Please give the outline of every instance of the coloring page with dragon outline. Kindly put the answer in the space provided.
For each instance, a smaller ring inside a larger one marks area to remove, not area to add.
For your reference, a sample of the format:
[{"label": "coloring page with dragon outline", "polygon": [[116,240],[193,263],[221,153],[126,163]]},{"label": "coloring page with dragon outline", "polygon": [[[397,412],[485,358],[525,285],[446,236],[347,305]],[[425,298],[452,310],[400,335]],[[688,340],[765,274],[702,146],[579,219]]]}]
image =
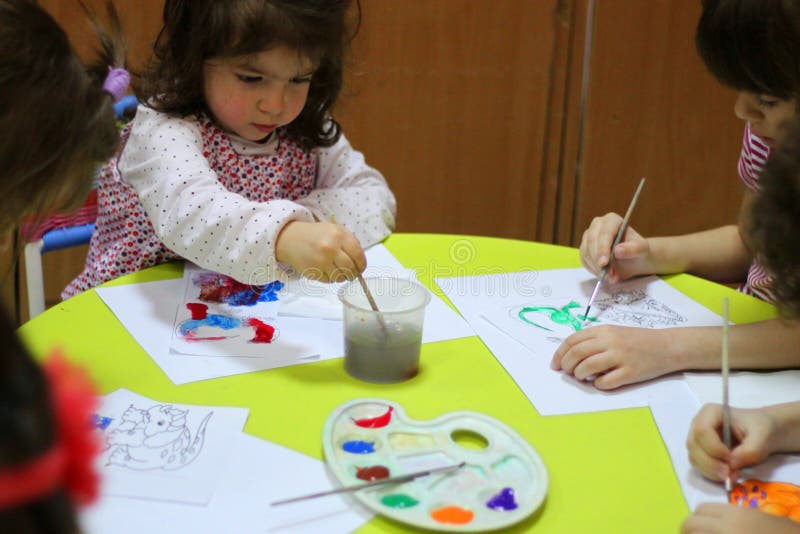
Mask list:
[{"label": "coloring page with dragon outline", "polygon": [[236,436],[240,435],[249,411],[244,408],[214,407],[155,401],[121,388],[105,397],[94,415],[95,428],[100,432],[101,452],[96,463],[103,477],[102,492],[106,494],[203,504],[210,499]]}]

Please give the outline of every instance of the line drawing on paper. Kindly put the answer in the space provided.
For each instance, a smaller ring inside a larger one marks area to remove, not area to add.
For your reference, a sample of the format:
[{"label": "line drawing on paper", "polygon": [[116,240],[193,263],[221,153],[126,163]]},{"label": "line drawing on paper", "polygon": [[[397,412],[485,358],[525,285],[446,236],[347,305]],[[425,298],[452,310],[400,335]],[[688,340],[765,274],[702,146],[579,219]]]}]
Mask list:
[{"label": "line drawing on paper", "polygon": [[689,320],[659,300],[648,295],[644,289],[630,289],[615,291],[596,300],[593,307],[596,312],[588,318],[577,312],[582,308],[574,299],[559,307],[553,304],[536,304],[512,307],[508,310],[511,317],[525,324],[551,333],[544,338],[550,343],[561,344],[566,338],[567,334],[559,335],[566,328],[573,333],[582,330],[587,326],[607,324],[651,329],[677,326]]},{"label": "line drawing on paper", "polygon": [[212,410],[202,419],[193,436],[187,422],[188,410],[182,410],[166,404],[157,404],[145,409],[141,409],[131,404],[122,415],[120,424],[105,434],[104,453],[107,457],[106,466],[112,465],[136,471],[162,470],[171,471],[180,470],[193,462],[201,453],[205,439],[207,425],[213,414]]},{"label": "line drawing on paper", "polygon": [[594,302],[600,311],[598,315],[603,322],[627,326],[647,328],[672,327],[688,321],[686,317],[673,310],[668,306],[657,299],[647,295],[644,289],[635,289],[633,290],[618,291],[598,299]]}]

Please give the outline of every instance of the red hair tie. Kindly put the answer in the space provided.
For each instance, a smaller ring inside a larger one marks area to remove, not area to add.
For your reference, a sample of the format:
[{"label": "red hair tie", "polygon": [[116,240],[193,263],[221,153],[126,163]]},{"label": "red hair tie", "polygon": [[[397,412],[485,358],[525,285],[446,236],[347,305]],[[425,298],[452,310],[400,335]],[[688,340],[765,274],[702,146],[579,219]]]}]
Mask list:
[{"label": "red hair tie", "polygon": [[18,506],[44,497],[63,485],[73,502],[80,505],[87,504],[97,498],[99,478],[94,468],[93,461],[100,449],[97,437],[91,425],[91,414],[98,402],[86,373],[70,364],[60,352],[55,352],[44,366],[50,390],[57,427],[57,438],[55,444],[43,454],[23,464],[0,470],[0,509]]}]

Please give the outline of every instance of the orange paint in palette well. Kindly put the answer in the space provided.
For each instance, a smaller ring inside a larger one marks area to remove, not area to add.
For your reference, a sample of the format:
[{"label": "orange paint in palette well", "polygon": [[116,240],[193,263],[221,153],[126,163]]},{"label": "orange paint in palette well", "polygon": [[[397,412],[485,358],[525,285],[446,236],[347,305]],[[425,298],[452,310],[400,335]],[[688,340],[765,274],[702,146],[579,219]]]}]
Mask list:
[{"label": "orange paint in palette well", "polygon": [[474,513],[470,510],[455,506],[447,506],[433,511],[430,516],[438,522],[446,524],[456,524],[461,525],[470,523],[474,517]]},{"label": "orange paint in palette well", "polygon": [[730,495],[730,503],[739,506],[754,508],[772,515],[787,517],[796,522],[800,523],[800,486],[789,483],[777,482],[766,482],[753,479],[749,479],[735,486]]}]

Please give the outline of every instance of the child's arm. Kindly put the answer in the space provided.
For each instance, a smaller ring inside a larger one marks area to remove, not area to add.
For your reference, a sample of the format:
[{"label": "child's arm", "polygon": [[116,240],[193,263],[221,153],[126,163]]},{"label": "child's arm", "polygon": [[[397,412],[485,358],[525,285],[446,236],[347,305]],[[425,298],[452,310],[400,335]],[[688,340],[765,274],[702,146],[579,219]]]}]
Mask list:
[{"label": "child's arm", "polygon": [[754,533],[765,534],[797,534],[800,529],[797,523],[788,518],[771,515],[756,509],[741,507],[720,503],[706,503],[698,506],[694,513],[687,518],[681,529],[681,534],[750,534]]},{"label": "child's arm", "polygon": [[318,171],[315,189],[306,197],[296,202],[313,213],[317,220],[324,221],[334,220],[352,232],[364,247],[380,242],[392,232],[395,226],[396,206],[395,198],[380,172],[366,164],[364,157],[360,152],[353,149],[343,134],[336,144],[328,148],[317,149],[318,159]]},{"label": "child's arm", "polygon": [[[284,228],[292,222],[314,222],[314,216],[308,209],[292,201],[280,199],[264,202],[253,202],[224,188],[204,155],[199,127],[194,120],[173,118],[140,105],[129,138],[119,162],[119,169],[125,181],[134,187],[159,239],[174,252],[205,268],[226,274],[244,283],[262,283],[277,278],[282,270],[276,255],[276,243]],[[320,271],[318,277],[328,280],[329,268],[346,245],[343,238],[326,241],[333,244],[322,252],[324,263],[316,266]],[[333,228],[333,233],[341,237],[342,231]],[[355,265],[359,258],[352,258]]]},{"label": "child's arm", "polygon": [[[615,262],[605,279],[611,284],[634,276],[650,274],[668,274],[686,272],[719,282],[738,282],[744,280],[753,255],[743,241],[744,218],[752,201],[752,193],[747,191],[741,205],[739,225],[731,225],[700,232],[678,236],[645,238],[629,227],[622,241],[615,249]],[[595,274],[608,263],[611,245],[622,220],[619,215],[611,213],[595,219],[584,233],[580,247],[582,265]]]},{"label": "child's arm", "polygon": [[[598,326],[579,331],[567,338],[554,354],[551,363],[551,369],[561,370],[582,380],[595,374],[594,386],[608,391],[627,384],[640,382],[676,371],[696,369],[720,369],[721,332],[719,327],[695,327],[654,330],[616,326]],[[753,369],[800,368],[800,321],[773,319],[760,322],[733,326],[730,330],[730,363],[732,368]]]}]

